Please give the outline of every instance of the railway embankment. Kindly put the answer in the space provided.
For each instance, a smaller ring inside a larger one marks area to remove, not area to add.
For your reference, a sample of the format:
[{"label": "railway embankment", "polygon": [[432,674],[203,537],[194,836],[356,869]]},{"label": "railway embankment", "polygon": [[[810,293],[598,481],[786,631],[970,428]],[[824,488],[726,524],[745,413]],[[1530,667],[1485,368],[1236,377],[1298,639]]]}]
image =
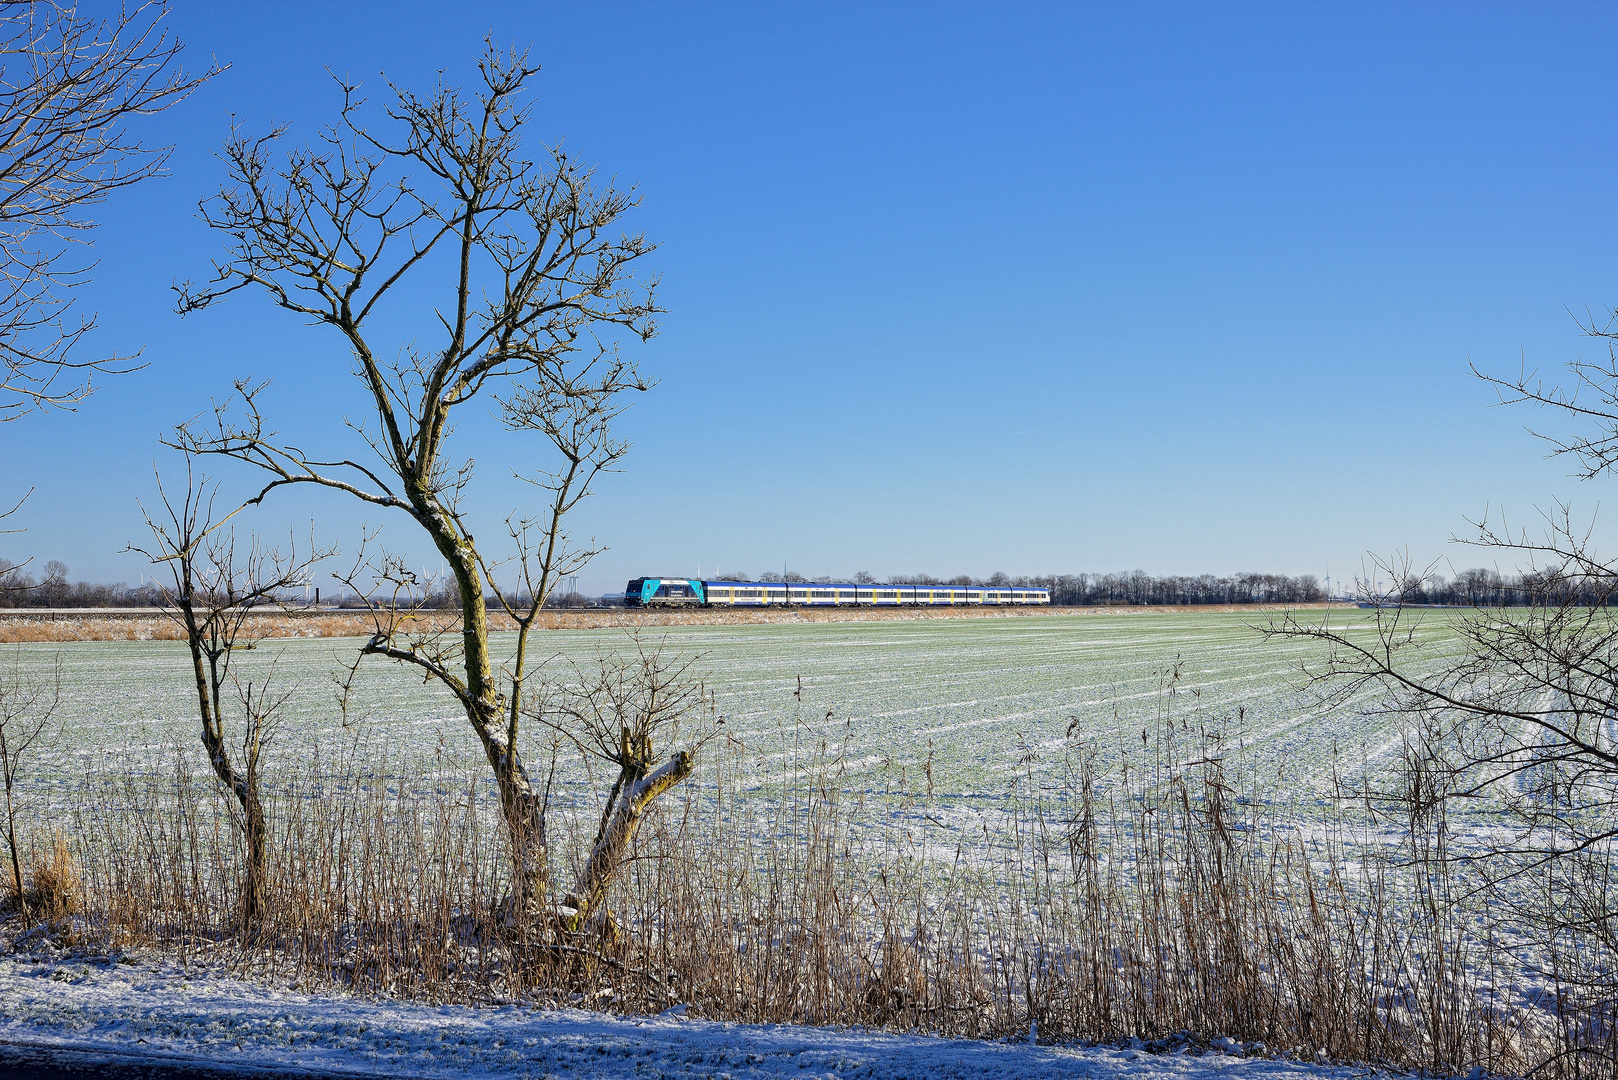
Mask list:
[{"label": "railway embankment", "polygon": [[[1317,603],[1297,605],[1210,605],[983,608],[766,608],[710,610],[647,610],[607,608],[546,611],[539,616],[539,629],[560,630],[718,625],[752,625],[959,619],[1011,619],[1065,616],[1149,616],[1153,614],[1203,612],[1256,614],[1293,609],[1353,608],[1351,604]],[[101,641],[183,640],[185,634],[167,614],[156,608],[103,609],[0,609],[0,643]],[[364,637],[373,633],[374,623],[365,612],[351,609],[314,608],[271,612],[248,619],[247,636],[266,638]],[[421,629],[452,630],[460,625],[457,612],[425,609],[410,616]],[[490,612],[490,621],[495,630],[515,630],[515,626],[507,616]]]}]

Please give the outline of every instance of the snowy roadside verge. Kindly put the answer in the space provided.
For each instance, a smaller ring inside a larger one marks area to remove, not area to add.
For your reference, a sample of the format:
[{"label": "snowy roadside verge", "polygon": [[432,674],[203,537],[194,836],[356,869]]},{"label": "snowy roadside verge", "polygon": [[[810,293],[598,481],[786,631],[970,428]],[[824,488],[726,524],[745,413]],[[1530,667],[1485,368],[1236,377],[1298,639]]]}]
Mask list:
[{"label": "snowy roadside verge", "polygon": [[367,1000],[273,988],[148,959],[0,957],[0,1055],[5,1043],[214,1066],[300,1071],[332,1076],[471,1077],[511,1075],[620,1078],[660,1076],[751,1077],[910,1077],[943,1080],[954,1077],[1124,1077],[1137,1074],[1174,1080],[1205,1080],[1225,1076],[1270,1080],[1345,1080],[1374,1075],[1367,1069],[1232,1056],[1221,1053],[1152,1055],[1126,1048],[1066,1048],[775,1025],[743,1025],[665,1015],[633,1019],[577,1010],[539,1010],[518,1006],[479,1008]]}]

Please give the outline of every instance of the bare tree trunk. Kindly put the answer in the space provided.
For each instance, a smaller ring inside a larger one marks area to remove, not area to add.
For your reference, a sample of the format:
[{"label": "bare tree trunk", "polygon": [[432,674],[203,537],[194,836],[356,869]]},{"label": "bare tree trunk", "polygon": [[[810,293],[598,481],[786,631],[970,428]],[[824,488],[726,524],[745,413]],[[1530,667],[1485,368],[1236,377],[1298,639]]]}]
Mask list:
[{"label": "bare tree trunk", "polygon": [[6,818],[5,829],[13,878],[14,893],[25,918],[30,914],[21,870],[16,828],[16,814],[14,790],[14,780],[11,751],[7,743],[4,726],[0,724],[0,764],[4,764],[4,783]]},{"label": "bare tree trunk", "polygon": [[535,917],[543,910],[549,890],[549,864],[541,800],[536,794],[517,745],[515,716],[508,716],[506,702],[495,679],[489,643],[489,625],[482,576],[470,538],[462,535],[430,493],[418,489],[409,492],[416,517],[428,530],[441,554],[453,571],[462,602],[462,659],[466,682],[460,700],[494,774],[511,847],[514,899],[518,910]]},{"label": "bare tree trunk", "polygon": [[[237,801],[243,813],[246,853],[241,892],[238,901],[239,918],[244,927],[253,927],[264,914],[265,902],[264,892],[266,849],[266,829],[255,769],[240,773],[232,764],[221,721],[218,692],[204,648],[202,633],[199,629],[189,635],[199,698],[199,707],[202,723],[201,739],[216,777]],[[188,629],[196,626],[190,600],[181,600]]]},{"label": "bare tree trunk", "polygon": [[267,872],[266,843],[267,825],[264,811],[255,782],[249,786],[243,802],[247,855],[240,904],[241,918],[244,926],[252,927],[258,924],[267,911]]},{"label": "bare tree trunk", "polygon": [[575,913],[567,921],[567,930],[606,930],[609,937],[617,936],[605,900],[612,877],[620,867],[646,810],[655,799],[691,775],[696,761],[690,752],[682,750],[648,775],[649,762],[643,758],[634,760],[623,769],[574,896]]}]

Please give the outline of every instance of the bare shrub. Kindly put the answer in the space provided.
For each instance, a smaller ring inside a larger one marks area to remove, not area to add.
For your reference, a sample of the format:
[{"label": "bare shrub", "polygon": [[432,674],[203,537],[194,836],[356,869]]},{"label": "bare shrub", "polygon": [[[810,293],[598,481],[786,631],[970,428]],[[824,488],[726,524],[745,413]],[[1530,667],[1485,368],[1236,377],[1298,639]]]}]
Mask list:
[{"label": "bare shrub", "polygon": [[[214,508],[218,487],[195,475],[188,460],[185,495],[175,499],[157,482],[163,513],[143,511],[152,539],[149,547],[126,549],[146,556],[154,567],[168,571],[169,583],[160,587],[168,615],[184,633],[192,661],[192,677],[198,697],[200,736],[218,783],[236,799],[246,844],[239,914],[245,927],[261,919],[264,904],[263,883],[267,858],[267,828],[260,793],[263,752],[276,734],[276,716],[286,694],[271,691],[272,670],[256,685],[242,682],[233,666],[237,653],[255,648],[258,642],[244,631],[255,608],[286,609],[288,593],[307,585],[313,565],[334,551],[312,547],[300,558],[293,543],[286,553],[263,546],[255,535],[242,549],[229,522],[235,511],[216,518]],[[230,713],[238,711],[227,704],[226,684],[233,688],[239,711],[239,745],[232,747]]]}]

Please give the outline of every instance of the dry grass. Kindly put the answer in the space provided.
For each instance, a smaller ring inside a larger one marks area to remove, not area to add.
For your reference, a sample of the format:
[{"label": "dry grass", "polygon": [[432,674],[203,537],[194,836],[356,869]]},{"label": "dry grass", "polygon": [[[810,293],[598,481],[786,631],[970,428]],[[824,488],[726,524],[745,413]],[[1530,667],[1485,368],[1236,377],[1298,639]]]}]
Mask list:
[{"label": "dry grass", "polygon": [[[540,613],[535,629],[556,630],[717,625],[741,625],[1039,617],[1057,615],[1139,615],[1208,612],[1251,613],[1342,606],[1322,603],[1286,607],[1261,605],[1202,605],[1165,607],[813,609],[774,610],[766,609],[639,611],[624,609],[557,610]],[[184,634],[172,621],[156,611],[37,611],[0,609],[0,644],[35,642],[184,640]],[[374,628],[371,619],[359,612],[321,611],[269,615],[248,620],[243,636],[265,638],[370,636]],[[459,615],[449,611],[422,611],[415,616],[424,632],[458,628]],[[489,613],[490,627],[498,632],[515,630],[511,620],[501,613]]]},{"label": "dry grass", "polygon": [[25,901],[30,912],[49,920],[58,920],[81,911],[83,904],[83,883],[74,857],[65,834],[59,829],[53,832],[50,844],[33,859],[29,876],[30,886]]},{"label": "dry grass", "polygon": [[[780,768],[795,770],[790,785],[760,785],[759,763],[735,746],[709,756],[698,781],[647,826],[614,900],[628,933],[612,947],[583,941],[565,950],[525,943],[499,920],[507,870],[488,787],[447,764],[409,775],[380,752],[306,760],[272,779],[270,919],[248,937],[235,922],[240,836],[226,801],[183,754],[168,771],[113,768],[90,775],[43,865],[65,882],[76,857],[88,924],[111,941],[143,940],[189,961],[203,954],[244,974],[433,1001],[532,1000],[651,1012],[683,1000],[699,1015],[748,1022],[855,1024],[965,1036],[1104,1040],[1232,1037],[1275,1053],[1387,1062],[1452,1074],[1476,1066],[1515,1075],[1553,1057],[1559,1037],[1551,1027],[1504,1005],[1510,987],[1488,971],[1493,955],[1458,922],[1444,869],[1398,857],[1348,866],[1335,839],[1307,842],[1238,802],[1216,746],[1161,746],[1154,759],[1110,787],[1098,777],[1099,748],[1074,741],[1064,756],[1065,782],[1042,788],[1032,767],[1006,797],[1004,812],[950,823],[951,806],[900,770],[879,791],[848,771],[833,740],[813,742]],[[561,793],[555,820],[593,821],[594,801]]]},{"label": "dry grass", "polygon": [[[185,641],[184,629],[159,612],[95,613],[64,612],[44,613],[9,611],[0,613],[0,644],[37,642],[112,641]],[[275,614],[247,619],[243,638],[340,637],[369,636],[375,628],[371,620],[361,613],[322,612],[303,614]],[[417,616],[422,626],[435,629],[458,627],[460,618],[451,612],[428,612]],[[500,621],[491,615],[491,624]]]}]

